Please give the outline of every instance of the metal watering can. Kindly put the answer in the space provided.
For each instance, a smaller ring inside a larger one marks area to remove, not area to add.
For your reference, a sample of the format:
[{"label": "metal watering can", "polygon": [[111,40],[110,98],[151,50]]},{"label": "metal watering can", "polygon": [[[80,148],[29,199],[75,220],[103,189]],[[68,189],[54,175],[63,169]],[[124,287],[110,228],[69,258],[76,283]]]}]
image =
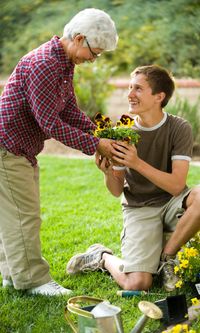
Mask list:
[{"label": "metal watering can", "polygon": [[[65,308],[65,317],[73,332],[76,333],[124,333],[121,317],[121,310],[119,307],[111,305],[109,301],[106,301],[101,299],[85,296],[78,296],[69,299],[67,304]],[[131,333],[140,333],[144,327],[148,319],[149,318],[158,319],[162,318],[163,314],[159,307],[152,303],[146,301],[142,301],[137,305],[143,314],[139,319]],[[71,317],[71,313],[78,315],[78,326],[75,325]],[[82,306],[81,303],[87,304],[87,306]]]}]

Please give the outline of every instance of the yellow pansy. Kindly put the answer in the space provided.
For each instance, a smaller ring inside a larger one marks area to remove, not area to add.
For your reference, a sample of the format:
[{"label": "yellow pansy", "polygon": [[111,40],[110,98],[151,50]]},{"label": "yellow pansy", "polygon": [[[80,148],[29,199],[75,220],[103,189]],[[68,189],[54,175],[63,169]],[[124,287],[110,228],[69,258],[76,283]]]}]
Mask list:
[{"label": "yellow pansy", "polygon": [[187,268],[189,263],[190,262],[186,259],[182,260],[181,259],[180,268]]},{"label": "yellow pansy", "polygon": [[175,266],[174,269],[175,274],[179,271],[179,267],[177,266]]},{"label": "yellow pansy", "polygon": [[184,281],[180,280],[175,284],[176,288],[181,288],[183,284],[183,282]]},{"label": "yellow pansy", "polygon": [[134,123],[133,119],[131,118],[127,115],[122,115],[119,121],[117,121],[116,126],[112,125],[112,121],[111,120],[108,116],[104,116],[99,113],[97,113],[94,119],[94,121],[97,126],[97,127],[92,133],[95,137],[102,138],[104,138],[116,140],[125,141],[129,144],[135,144],[139,141],[140,136],[132,127]]},{"label": "yellow pansy", "polygon": [[189,257],[194,257],[198,255],[199,254],[197,249],[196,249],[192,247],[190,248],[189,249]]},{"label": "yellow pansy", "polygon": [[180,324],[177,325],[173,328],[172,333],[181,333],[182,329],[182,325]]},{"label": "yellow pansy", "polygon": [[187,333],[188,333],[188,325],[187,324],[183,324],[182,327],[182,332]]},{"label": "yellow pansy", "polygon": [[196,298],[192,298],[191,300],[193,305],[200,305],[200,300]]},{"label": "yellow pansy", "polygon": [[180,325],[182,324],[178,324],[172,328],[171,329],[166,331],[162,331],[162,333],[197,333],[196,331],[191,329],[190,331],[187,324]]},{"label": "yellow pansy", "polygon": [[179,251],[177,254],[179,262],[182,258],[183,256],[183,251]]}]

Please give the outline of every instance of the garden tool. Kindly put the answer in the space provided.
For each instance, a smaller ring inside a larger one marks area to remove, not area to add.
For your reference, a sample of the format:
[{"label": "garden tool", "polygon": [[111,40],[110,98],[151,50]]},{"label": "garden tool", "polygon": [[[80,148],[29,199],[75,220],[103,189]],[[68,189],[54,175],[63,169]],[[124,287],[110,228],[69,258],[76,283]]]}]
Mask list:
[{"label": "garden tool", "polygon": [[141,333],[146,323],[149,318],[156,319],[161,319],[163,316],[163,314],[161,310],[158,306],[153,303],[146,301],[140,301],[138,305],[138,306],[140,310],[143,314],[139,319],[138,321],[131,332],[132,333]]},{"label": "garden tool", "polygon": [[[105,301],[101,299],[85,296],[74,297],[69,299],[67,305],[65,309],[65,317],[68,323],[72,329],[74,333],[120,333],[124,333],[122,325],[121,316],[121,308],[111,305],[109,301]],[[70,312],[78,315],[78,326],[76,326],[70,316]],[[89,305],[81,307],[81,303],[92,303]]]},{"label": "garden tool", "polygon": [[[118,307],[110,304],[110,302],[101,299],[85,296],[77,296],[69,299],[66,307],[65,308],[65,317],[73,332],[76,333],[124,333],[121,318],[121,309]],[[148,318],[159,319],[162,317],[162,312],[159,307],[154,304],[146,301],[142,301],[137,305],[143,314],[136,324],[134,328],[130,333],[140,333],[144,327],[148,319]],[[78,325],[76,326],[73,321],[71,317],[71,313],[78,315]],[[84,302],[88,304],[83,306]]]}]

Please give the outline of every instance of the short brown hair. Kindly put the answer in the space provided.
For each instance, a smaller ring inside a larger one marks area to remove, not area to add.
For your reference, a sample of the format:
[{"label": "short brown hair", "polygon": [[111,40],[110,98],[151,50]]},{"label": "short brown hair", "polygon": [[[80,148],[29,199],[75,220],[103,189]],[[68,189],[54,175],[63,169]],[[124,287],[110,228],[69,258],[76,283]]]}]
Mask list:
[{"label": "short brown hair", "polygon": [[145,75],[150,86],[152,90],[153,95],[158,93],[163,92],[165,93],[165,97],[161,103],[161,107],[165,107],[172,96],[175,88],[175,85],[173,77],[166,69],[160,66],[156,65],[149,65],[145,66],[138,67],[131,73],[131,77],[132,76],[140,74],[144,74]]}]

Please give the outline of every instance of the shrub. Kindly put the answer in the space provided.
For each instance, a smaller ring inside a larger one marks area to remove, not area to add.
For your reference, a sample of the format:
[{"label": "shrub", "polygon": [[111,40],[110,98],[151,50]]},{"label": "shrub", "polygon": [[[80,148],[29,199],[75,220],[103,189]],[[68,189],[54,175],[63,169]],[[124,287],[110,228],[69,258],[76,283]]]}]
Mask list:
[{"label": "shrub", "polygon": [[174,104],[172,104],[166,107],[165,110],[170,113],[181,117],[185,119],[191,124],[193,133],[194,142],[196,142],[200,143],[200,97],[195,104],[190,104],[187,99],[181,99],[177,97]]},{"label": "shrub", "polygon": [[95,114],[99,112],[102,114],[106,114],[106,100],[110,95],[114,87],[107,83],[109,79],[115,68],[111,68],[107,65],[102,62],[98,61],[93,64],[86,63],[80,66],[76,66],[75,69],[74,81],[75,91],[77,98],[78,104],[81,110],[82,110],[92,119],[94,118]]}]

